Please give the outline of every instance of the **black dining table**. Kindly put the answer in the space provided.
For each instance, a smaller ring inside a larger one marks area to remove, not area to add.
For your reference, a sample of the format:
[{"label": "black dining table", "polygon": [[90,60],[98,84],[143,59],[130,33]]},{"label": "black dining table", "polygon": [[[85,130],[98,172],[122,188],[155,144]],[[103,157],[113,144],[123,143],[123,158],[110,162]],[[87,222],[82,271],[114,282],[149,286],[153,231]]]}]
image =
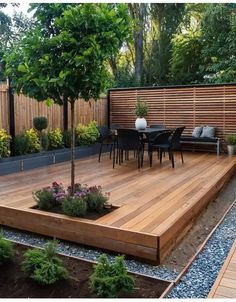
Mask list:
[{"label": "black dining table", "polygon": [[135,128],[121,128],[123,129],[127,129],[136,130],[140,133],[147,134],[149,134],[153,132],[158,132],[156,131],[161,132],[166,131],[167,129],[163,127],[164,128],[156,128],[152,127],[154,128],[146,127],[148,128],[138,130]]}]

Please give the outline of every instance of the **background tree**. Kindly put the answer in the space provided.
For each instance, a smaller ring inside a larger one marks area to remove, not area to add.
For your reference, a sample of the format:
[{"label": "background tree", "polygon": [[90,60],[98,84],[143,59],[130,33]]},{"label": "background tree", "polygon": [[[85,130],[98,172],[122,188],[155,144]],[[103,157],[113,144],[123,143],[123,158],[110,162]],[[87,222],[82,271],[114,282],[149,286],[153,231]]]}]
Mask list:
[{"label": "background tree", "polygon": [[225,82],[236,81],[236,10],[236,4],[234,3],[223,4],[207,4],[205,13],[204,13],[201,27],[203,39],[202,56],[203,63],[200,68],[205,75],[205,82]]},{"label": "background tree", "polygon": [[205,8],[205,4],[185,4],[185,10],[182,22],[179,24],[179,28],[178,33],[175,34],[172,39],[172,45],[170,64],[170,71],[169,82],[172,84],[203,83],[203,74],[199,68],[201,64],[203,64],[201,53],[203,45],[203,41],[201,29],[201,22],[202,18]]},{"label": "background tree", "polygon": [[[5,4],[1,3],[0,6],[0,81],[5,81],[6,79],[5,74],[4,76],[5,63],[3,58],[7,53],[15,44],[19,42],[25,33],[28,29],[33,28],[34,24],[33,20],[24,15],[21,11],[20,13],[14,12],[14,13],[12,18],[4,13],[1,9],[6,7],[6,6],[10,4]],[[16,4],[12,4],[10,5],[17,6],[17,4]]]},{"label": "background tree", "polygon": [[[123,4],[117,5],[115,8],[106,4],[90,4],[66,5],[64,11],[58,14],[58,10],[61,6],[57,4],[47,4],[48,10],[51,14],[49,26],[41,16],[42,5],[34,6],[37,15],[37,8],[39,8],[38,26],[32,31],[17,45],[13,51],[7,58],[7,74],[12,77],[14,86],[17,92],[21,92],[40,101],[50,98],[57,104],[62,105],[64,101],[69,101],[71,109],[71,131],[72,135],[71,156],[71,179],[72,195],[74,191],[75,174],[74,167],[74,147],[75,143],[74,126],[74,107],[75,101],[79,98],[83,98],[86,102],[91,98],[97,99],[106,86],[108,82],[109,75],[107,69],[107,61],[114,54],[118,52],[123,41],[127,36],[129,29],[129,19],[126,13],[126,6]],[[55,8],[55,15],[52,14]],[[53,32],[49,32],[50,27]]]}]

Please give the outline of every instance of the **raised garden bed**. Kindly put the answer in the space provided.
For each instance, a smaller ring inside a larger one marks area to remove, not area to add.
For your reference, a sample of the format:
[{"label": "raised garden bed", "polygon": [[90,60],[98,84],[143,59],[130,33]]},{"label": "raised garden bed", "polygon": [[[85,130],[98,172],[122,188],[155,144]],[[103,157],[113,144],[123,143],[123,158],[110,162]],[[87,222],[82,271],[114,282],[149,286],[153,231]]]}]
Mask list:
[{"label": "raised garden bed", "polygon": [[[15,245],[17,251],[13,262],[3,265],[0,274],[0,297],[3,298],[96,298],[96,296],[89,291],[89,278],[93,271],[93,263],[69,257],[60,256],[65,264],[66,268],[69,270],[71,277],[69,280],[59,282],[54,285],[41,287],[31,280],[25,277],[24,273],[21,270],[22,255],[28,247],[20,244]],[[158,298],[163,293],[170,283],[165,281],[160,280],[140,275],[134,274],[136,281],[136,290],[131,294],[123,296],[129,298]]]},{"label": "raised garden bed", "polygon": [[[0,175],[5,175],[9,174],[41,167],[58,163],[70,160],[71,155],[71,151],[67,147],[62,149],[48,151],[20,156],[15,156],[7,158],[0,159]],[[99,144],[95,144],[91,145],[85,146],[80,146],[75,148],[75,157],[76,159],[85,157],[97,154],[99,151]]]}]

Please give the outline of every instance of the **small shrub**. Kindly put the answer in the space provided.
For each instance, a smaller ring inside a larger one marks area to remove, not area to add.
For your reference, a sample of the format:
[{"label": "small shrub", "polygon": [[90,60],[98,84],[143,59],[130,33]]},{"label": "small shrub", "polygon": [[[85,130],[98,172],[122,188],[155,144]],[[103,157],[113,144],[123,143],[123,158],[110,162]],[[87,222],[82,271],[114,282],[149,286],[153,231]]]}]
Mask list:
[{"label": "small shrub", "polygon": [[33,120],[33,125],[36,130],[40,132],[48,127],[48,121],[47,117],[42,116],[40,117],[34,117]]},{"label": "small shrub", "polygon": [[29,142],[28,154],[29,153],[36,153],[40,151],[40,140],[38,135],[36,131],[32,128],[30,129],[25,132],[25,136],[28,138]]},{"label": "small shrub", "polygon": [[43,188],[43,189],[33,192],[33,197],[36,202],[38,207],[40,210],[44,210],[48,211],[49,210],[53,207],[54,199],[53,194],[50,190],[49,188]]},{"label": "small shrub", "polygon": [[95,187],[90,187],[87,194],[87,198],[88,208],[90,211],[101,212],[104,208],[105,204],[106,204],[108,199],[108,195],[104,195],[102,192],[102,188],[99,186],[93,186]]},{"label": "small shrub", "polygon": [[6,157],[10,156],[10,145],[11,137],[7,132],[5,129],[0,129],[0,158]]},{"label": "small shrub", "polygon": [[30,147],[30,140],[29,138],[30,137],[23,134],[21,135],[17,135],[14,139],[14,145],[15,155],[24,155],[28,153],[29,153]]},{"label": "small shrub", "polygon": [[0,234],[0,265],[1,265],[6,262],[12,259],[14,255],[14,252],[13,243],[7,240],[5,240]]},{"label": "small shrub", "polygon": [[63,134],[63,139],[64,145],[66,148],[70,148],[71,146],[71,130],[66,130],[68,131],[64,131]]},{"label": "small shrub", "polygon": [[49,132],[48,133],[48,149],[51,150],[59,149],[64,147],[63,140],[63,136],[62,131],[58,128],[56,128],[56,129]]},{"label": "small shrub", "polygon": [[61,199],[65,197],[66,194],[62,185],[57,183],[58,182],[53,182],[51,188],[50,186],[39,190],[34,192],[33,193],[33,197],[37,204],[39,209],[48,211],[49,210],[56,206],[61,204]]},{"label": "small shrub", "polygon": [[28,249],[24,255],[24,260],[22,263],[22,269],[27,275],[38,283],[42,285],[48,285],[53,284],[57,281],[63,279],[67,279],[69,275],[61,260],[57,256],[57,251],[56,253],[57,245],[57,241],[51,241],[46,245],[45,250],[33,249]]},{"label": "small shrub", "polygon": [[227,135],[226,136],[226,141],[228,144],[229,145],[236,145],[236,134],[229,134]]},{"label": "small shrub", "polygon": [[135,282],[133,277],[129,276],[126,268],[124,262],[124,256],[117,256],[114,263],[109,263],[107,256],[104,254],[100,256],[98,264],[95,267],[94,271],[90,278],[90,287],[93,293],[95,293],[98,297],[105,298],[117,298],[122,293],[126,293],[134,291]]},{"label": "small shrub", "polygon": [[62,209],[65,214],[69,216],[80,217],[82,217],[86,214],[87,210],[87,203],[85,199],[81,197],[71,196],[67,196],[62,202]]},{"label": "small shrub", "polygon": [[97,139],[99,136],[99,132],[97,128],[97,124],[96,121],[93,121],[88,124],[89,125],[85,125],[79,124],[76,128],[76,145],[87,145],[95,143]]}]

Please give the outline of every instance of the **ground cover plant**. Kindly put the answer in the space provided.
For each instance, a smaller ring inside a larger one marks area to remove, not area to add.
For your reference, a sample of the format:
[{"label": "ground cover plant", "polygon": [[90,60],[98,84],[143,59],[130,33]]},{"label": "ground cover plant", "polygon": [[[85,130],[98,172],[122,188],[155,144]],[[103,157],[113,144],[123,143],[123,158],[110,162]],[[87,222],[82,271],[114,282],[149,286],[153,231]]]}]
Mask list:
[{"label": "ground cover plant", "polygon": [[0,265],[1,265],[6,262],[10,260],[14,257],[14,248],[13,243],[7,240],[5,240],[0,234]]},{"label": "ground cover plant", "polygon": [[135,279],[131,276],[128,273],[124,263],[124,256],[117,256],[114,263],[109,263],[107,256],[104,254],[100,256],[98,264],[94,268],[94,272],[91,276],[90,281],[90,287],[92,291],[99,297],[104,298],[115,298],[119,297],[123,293],[129,293],[134,291],[135,283]]},{"label": "ground cover plant", "polygon": [[37,207],[41,210],[50,211],[59,213],[63,213],[69,216],[82,217],[89,213],[102,213],[112,206],[108,204],[109,194],[107,193],[103,194],[101,186],[95,186],[89,187],[86,185],[79,184],[75,184],[75,192],[71,195],[71,185],[66,190],[62,184],[58,184],[57,182],[53,182],[51,186],[43,188],[34,192],[33,193],[33,197],[37,204]]},{"label": "ground cover plant", "polygon": [[68,279],[69,275],[68,271],[66,269],[63,264],[62,260],[57,257],[57,243],[55,240],[47,243],[45,250],[41,250],[36,248],[32,249],[28,249],[24,255],[24,260],[22,264],[22,268],[25,273],[32,279],[38,283],[42,285],[48,285],[53,284],[59,280],[63,280]]}]

